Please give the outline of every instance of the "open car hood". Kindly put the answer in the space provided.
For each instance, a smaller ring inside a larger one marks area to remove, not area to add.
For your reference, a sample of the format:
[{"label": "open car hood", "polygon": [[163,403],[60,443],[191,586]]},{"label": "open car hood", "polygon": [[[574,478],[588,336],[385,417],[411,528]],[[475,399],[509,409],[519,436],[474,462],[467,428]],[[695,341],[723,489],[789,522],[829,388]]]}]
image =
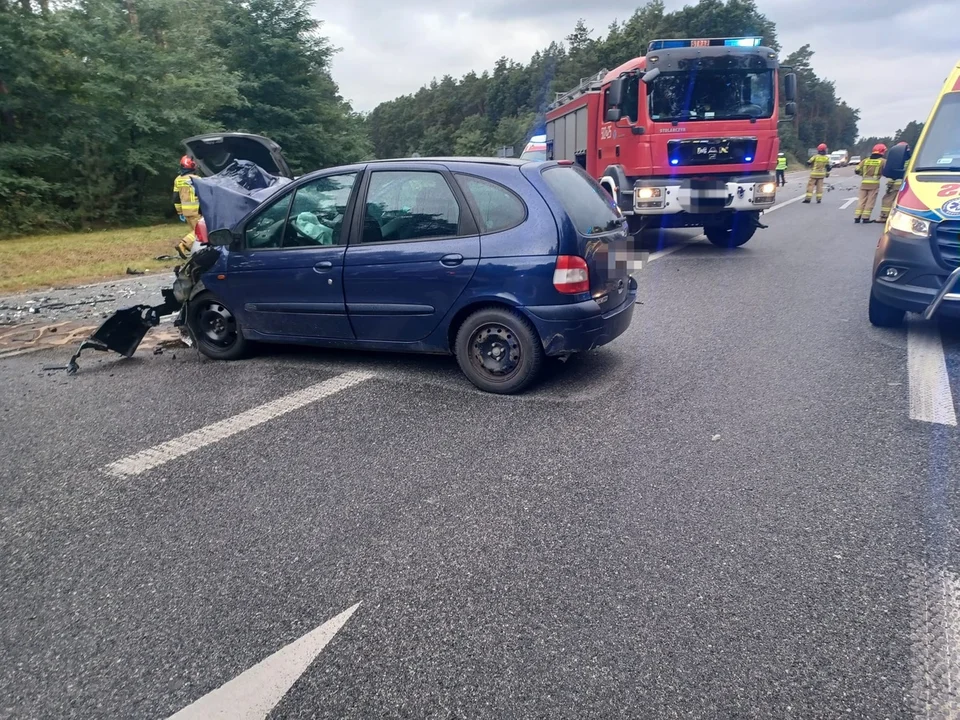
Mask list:
[{"label": "open car hood", "polygon": [[188,153],[196,162],[205,176],[217,175],[235,160],[246,160],[252,162],[271,175],[289,178],[293,176],[278,144],[266,137],[243,133],[212,133],[188,138],[183,141]]}]

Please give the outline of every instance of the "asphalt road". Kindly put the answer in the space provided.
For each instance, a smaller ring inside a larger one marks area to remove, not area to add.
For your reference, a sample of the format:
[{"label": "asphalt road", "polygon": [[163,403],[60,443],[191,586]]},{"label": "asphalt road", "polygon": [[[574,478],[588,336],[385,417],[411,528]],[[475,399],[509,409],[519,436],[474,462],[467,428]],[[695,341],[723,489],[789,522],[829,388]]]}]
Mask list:
[{"label": "asphalt road", "polygon": [[[639,273],[640,302],[629,332],[608,347],[555,368],[533,392],[513,399],[482,394],[467,384],[452,359],[280,348],[236,364],[200,360],[192,351],[89,361],[74,378],[40,370],[64,354],[46,351],[0,361],[0,643],[0,717],[163,718],[176,713],[359,602],[359,606],[278,701],[270,718],[882,718],[955,716],[960,603],[957,599],[957,426],[910,418],[927,366],[908,364],[908,330],[875,330],[866,320],[871,261],[880,225],[854,226],[851,171],[835,172],[823,205],[788,204],[765,217],[770,227],[738,251],[721,251],[685,232],[666,235],[669,249]],[[960,331],[926,327],[943,353],[947,404],[960,389]],[[188,453],[180,440],[144,455],[142,451],[201,429],[219,438]],[[796,197],[800,183],[793,177],[780,200]],[[241,413],[266,405],[255,422]]]}]

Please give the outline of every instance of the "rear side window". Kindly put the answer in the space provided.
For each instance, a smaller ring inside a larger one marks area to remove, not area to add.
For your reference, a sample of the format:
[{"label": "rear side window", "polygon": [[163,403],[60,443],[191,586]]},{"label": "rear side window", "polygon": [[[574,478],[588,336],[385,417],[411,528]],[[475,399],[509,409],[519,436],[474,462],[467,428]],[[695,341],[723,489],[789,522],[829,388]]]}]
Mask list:
[{"label": "rear side window", "polygon": [[371,242],[421,240],[436,237],[452,237],[457,235],[460,221],[460,209],[454,194],[441,174],[429,171],[377,171],[372,173],[366,202],[364,227],[361,242],[367,243]]},{"label": "rear side window", "polygon": [[546,183],[557,198],[570,218],[578,232],[583,235],[597,234],[617,229],[621,226],[621,217],[614,208],[613,202],[604,190],[577,166],[554,166],[543,171],[542,175]]},{"label": "rear side window", "polygon": [[487,234],[510,229],[522,223],[526,216],[526,209],[521,200],[509,190],[496,183],[473,176],[457,174],[457,181],[476,212],[481,232]]}]

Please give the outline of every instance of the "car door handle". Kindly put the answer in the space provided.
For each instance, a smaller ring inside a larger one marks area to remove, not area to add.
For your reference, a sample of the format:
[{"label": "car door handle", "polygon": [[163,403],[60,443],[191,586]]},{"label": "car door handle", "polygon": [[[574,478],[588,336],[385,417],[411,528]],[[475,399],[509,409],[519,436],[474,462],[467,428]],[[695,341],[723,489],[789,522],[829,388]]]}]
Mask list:
[{"label": "car door handle", "polygon": [[464,259],[462,255],[458,254],[449,254],[444,256],[440,260],[441,264],[451,267],[457,266],[461,264]]},{"label": "car door handle", "polygon": [[332,261],[320,261],[315,264],[314,267],[315,270],[321,272],[332,269],[333,265]]}]

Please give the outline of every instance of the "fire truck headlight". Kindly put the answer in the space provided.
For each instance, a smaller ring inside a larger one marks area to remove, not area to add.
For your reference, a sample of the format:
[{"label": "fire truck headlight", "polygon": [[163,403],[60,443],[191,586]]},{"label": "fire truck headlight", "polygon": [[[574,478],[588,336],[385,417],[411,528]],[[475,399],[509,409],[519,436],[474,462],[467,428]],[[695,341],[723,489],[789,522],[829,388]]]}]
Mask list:
[{"label": "fire truck headlight", "polygon": [[776,188],[775,184],[771,182],[761,184],[760,189],[760,194],[765,195],[773,194]]},{"label": "fire truck headlight", "polygon": [[642,187],[637,190],[637,199],[646,199],[657,198],[661,197],[661,188]]}]

